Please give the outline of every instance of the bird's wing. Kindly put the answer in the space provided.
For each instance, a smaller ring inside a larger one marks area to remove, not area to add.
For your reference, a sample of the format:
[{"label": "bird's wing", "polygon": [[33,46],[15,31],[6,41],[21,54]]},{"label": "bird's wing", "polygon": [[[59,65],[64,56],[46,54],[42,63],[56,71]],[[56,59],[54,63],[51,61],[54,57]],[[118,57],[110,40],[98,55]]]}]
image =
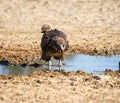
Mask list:
[{"label": "bird's wing", "polygon": [[41,47],[43,51],[47,46],[48,46],[50,38],[46,33],[44,33],[41,40]]}]

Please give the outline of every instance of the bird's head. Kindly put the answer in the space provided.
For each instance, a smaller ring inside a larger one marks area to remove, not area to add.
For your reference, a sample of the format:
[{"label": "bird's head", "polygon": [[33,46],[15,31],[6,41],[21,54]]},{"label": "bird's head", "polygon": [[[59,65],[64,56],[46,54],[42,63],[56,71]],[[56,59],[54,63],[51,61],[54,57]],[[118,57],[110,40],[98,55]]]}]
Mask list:
[{"label": "bird's head", "polygon": [[48,31],[52,30],[52,26],[48,24],[44,24],[41,28],[41,33],[44,33]]}]

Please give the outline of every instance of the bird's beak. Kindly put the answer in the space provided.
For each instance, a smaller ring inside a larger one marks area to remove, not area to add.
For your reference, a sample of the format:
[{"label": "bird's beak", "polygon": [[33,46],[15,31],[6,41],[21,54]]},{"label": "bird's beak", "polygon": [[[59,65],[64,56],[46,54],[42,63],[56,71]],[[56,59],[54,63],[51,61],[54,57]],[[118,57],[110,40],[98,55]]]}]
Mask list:
[{"label": "bird's beak", "polygon": [[57,45],[57,49],[61,52],[64,51],[65,47],[62,45]]},{"label": "bird's beak", "polygon": [[63,51],[64,50],[64,46],[62,45],[60,45],[61,50]]}]

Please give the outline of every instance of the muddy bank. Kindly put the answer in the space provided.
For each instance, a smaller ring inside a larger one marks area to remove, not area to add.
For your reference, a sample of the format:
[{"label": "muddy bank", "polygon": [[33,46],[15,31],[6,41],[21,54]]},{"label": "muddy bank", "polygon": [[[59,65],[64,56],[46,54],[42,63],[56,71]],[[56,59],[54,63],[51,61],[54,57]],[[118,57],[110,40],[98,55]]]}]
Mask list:
[{"label": "muddy bank", "polygon": [[[0,34],[1,38],[0,49],[0,60],[8,60],[10,63],[15,64],[24,63],[28,63],[28,64],[32,63],[37,59],[41,57],[41,53],[40,42],[42,34],[38,32],[36,35],[32,34],[33,33],[27,34],[13,34],[9,35],[9,33],[4,34]],[[80,35],[78,31],[78,33],[76,36],[72,36],[75,34],[69,34],[68,32],[68,38],[70,46],[70,47],[66,54],[68,55],[71,53],[82,53],[92,55],[103,55],[108,56],[118,54],[120,54],[120,34],[112,34],[111,36],[107,36],[109,35],[108,33],[106,37],[104,34],[104,32],[101,37],[97,37],[100,35],[94,34],[96,35],[91,35],[88,39],[88,35],[84,34],[85,36],[85,38],[83,38],[81,34]],[[95,38],[90,38],[93,37]],[[74,32],[73,30],[72,32]]]},{"label": "muddy bank", "polygon": [[[109,55],[120,54],[120,4],[119,0],[58,0],[60,1],[54,0],[1,0],[0,3],[0,60],[6,60],[6,63],[19,64],[19,63],[23,64],[25,63],[30,64],[34,62],[38,58],[40,58],[41,51],[40,48],[40,42],[42,35],[40,29],[43,24],[47,23],[52,24],[54,28],[64,31],[68,37],[70,48],[67,53],[68,56],[71,53],[83,53],[93,55]],[[29,75],[0,75],[0,103],[22,103],[20,102],[29,103],[120,103],[120,73],[107,70],[105,74],[101,75],[89,74],[82,72],[84,71],[72,72],[67,73],[65,72],[59,73],[61,72],[38,71],[33,73]]]},{"label": "muddy bank", "polygon": [[89,0],[58,0],[60,1],[52,0],[48,0],[44,1],[38,0],[20,0],[22,1],[15,0],[11,0],[11,3],[9,0],[5,0],[0,2],[0,60],[7,60],[15,64],[26,62],[28,63],[33,62],[35,58],[40,58],[40,52],[41,54],[40,46],[40,42],[42,35],[40,30],[42,25],[46,23],[52,24],[54,29],[55,28],[56,28],[65,32],[68,37],[69,42],[70,46],[68,53],[83,53],[93,55],[109,55],[120,54],[120,15],[119,11],[120,7],[120,3],[119,0],[108,0],[110,1],[96,0],[91,1]]},{"label": "muddy bank", "polygon": [[0,102],[2,103],[7,102],[5,103],[14,102],[22,102],[26,103],[28,102],[32,102],[41,103],[39,102],[48,103],[46,102],[53,103],[79,103],[81,102],[86,103],[92,103],[90,102],[98,103],[102,103],[100,102],[107,103],[107,102],[114,103],[119,103],[120,101],[119,97],[120,93],[120,73],[118,72],[114,72],[110,70],[107,70],[105,74],[106,75],[97,75],[87,74],[82,71],[72,72],[60,72],[62,73],[55,71],[56,72],[43,71],[39,72],[35,72],[29,75],[0,75]]}]

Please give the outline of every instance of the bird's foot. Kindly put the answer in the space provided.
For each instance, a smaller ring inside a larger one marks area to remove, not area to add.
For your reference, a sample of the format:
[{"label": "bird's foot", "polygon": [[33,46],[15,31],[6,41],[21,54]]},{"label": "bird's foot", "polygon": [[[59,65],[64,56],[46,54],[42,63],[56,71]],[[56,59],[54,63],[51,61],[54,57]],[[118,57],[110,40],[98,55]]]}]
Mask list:
[{"label": "bird's foot", "polygon": [[63,70],[62,69],[62,62],[63,61],[59,60],[59,71]]},{"label": "bird's foot", "polygon": [[52,69],[52,62],[50,61],[49,60],[48,69],[49,70],[51,71]]}]

